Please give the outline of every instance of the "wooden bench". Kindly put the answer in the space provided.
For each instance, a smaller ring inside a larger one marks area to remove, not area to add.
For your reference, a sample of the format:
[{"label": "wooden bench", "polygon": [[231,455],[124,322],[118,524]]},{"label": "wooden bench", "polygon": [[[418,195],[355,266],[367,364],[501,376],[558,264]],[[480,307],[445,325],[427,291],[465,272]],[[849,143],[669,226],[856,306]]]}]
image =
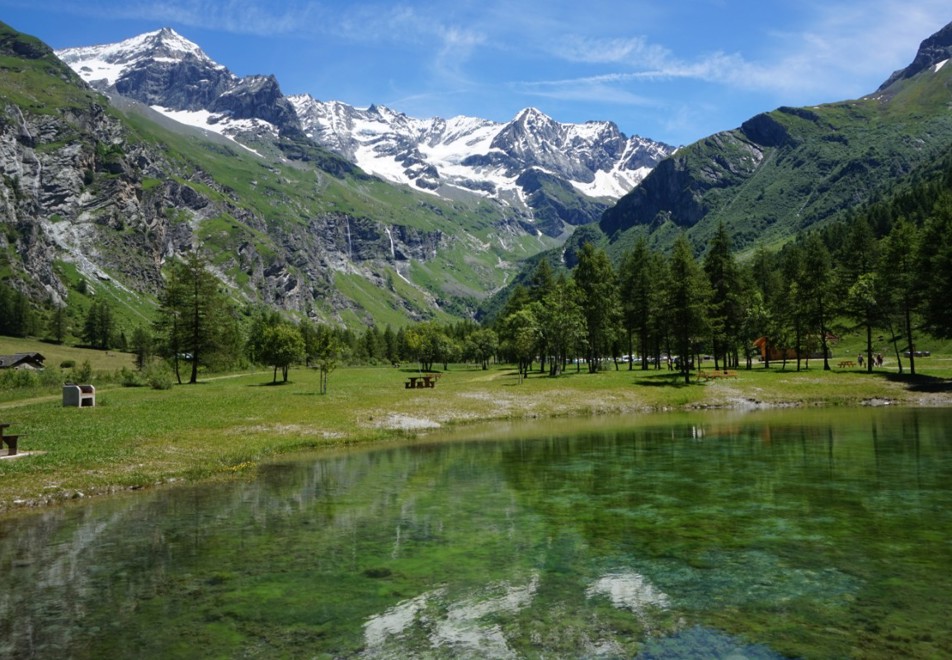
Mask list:
[{"label": "wooden bench", "polygon": [[427,375],[414,377],[409,377],[405,383],[405,389],[428,388],[434,388],[436,383],[437,377],[431,374]]},{"label": "wooden bench", "polygon": [[3,423],[5,424],[0,424],[0,450],[5,443],[8,448],[8,454],[6,455],[12,456],[17,454],[17,444],[19,435],[9,435],[5,434],[4,429],[8,428],[11,425]]},{"label": "wooden bench", "polygon": [[843,360],[838,363],[839,368],[852,368],[855,366],[855,362],[852,360]]}]

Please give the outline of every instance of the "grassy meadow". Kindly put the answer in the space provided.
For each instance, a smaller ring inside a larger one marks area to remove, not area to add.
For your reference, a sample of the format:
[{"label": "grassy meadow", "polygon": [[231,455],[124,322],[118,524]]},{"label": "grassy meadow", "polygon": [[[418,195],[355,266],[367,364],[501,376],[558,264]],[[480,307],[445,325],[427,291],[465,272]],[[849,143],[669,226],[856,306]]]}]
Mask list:
[{"label": "grassy meadow", "polygon": [[[173,482],[233,478],[254,474],[258,464],[277,454],[412,437],[448,427],[483,421],[540,419],[566,416],[631,415],[660,411],[791,406],[942,405],[952,404],[952,356],[942,354],[920,360],[916,379],[897,375],[893,359],[874,374],[835,367],[842,357],[832,360],[833,372],[823,372],[821,362],[811,361],[810,368],[797,373],[793,365],[737,371],[737,378],[685,385],[672,371],[628,371],[626,364],[594,374],[571,370],[557,379],[535,374],[521,381],[513,367],[499,364],[486,371],[467,365],[450,365],[434,389],[405,389],[406,378],[417,373],[415,367],[342,367],[331,374],[327,394],[320,394],[318,371],[293,367],[287,384],[271,385],[272,370],[209,376],[196,385],[177,385],[170,390],[122,387],[106,378],[98,385],[96,408],[63,408],[59,387],[5,392],[0,400],[0,423],[11,423],[8,433],[20,433],[21,458],[0,460],[0,512],[8,513],[33,506]],[[0,353],[38,351],[46,355],[49,368],[56,369],[62,360],[89,361],[101,376],[132,365],[132,356],[1,338]]]}]

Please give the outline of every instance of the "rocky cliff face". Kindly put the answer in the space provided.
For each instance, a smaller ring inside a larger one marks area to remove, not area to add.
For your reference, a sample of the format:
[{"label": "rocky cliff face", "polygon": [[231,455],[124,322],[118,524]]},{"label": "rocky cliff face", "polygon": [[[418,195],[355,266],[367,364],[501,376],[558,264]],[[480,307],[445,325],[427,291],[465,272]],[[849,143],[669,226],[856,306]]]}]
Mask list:
[{"label": "rocky cliff face", "polygon": [[931,68],[943,65],[952,57],[952,23],[951,23],[922,42],[912,63],[903,69],[895,72],[877,89],[877,94],[884,92],[900,80],[909,79]]}]

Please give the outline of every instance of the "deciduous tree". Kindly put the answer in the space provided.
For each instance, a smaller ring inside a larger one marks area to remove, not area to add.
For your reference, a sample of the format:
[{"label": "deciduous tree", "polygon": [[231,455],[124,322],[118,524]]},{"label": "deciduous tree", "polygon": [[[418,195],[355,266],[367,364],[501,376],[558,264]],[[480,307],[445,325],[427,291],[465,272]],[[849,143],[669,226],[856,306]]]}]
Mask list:
[{"label": "deciduous tree", "polygon": [[276,382],[278,368],[282,369],[283,382],[287,382],[290,365],[303,359],[305,346],[304,341],[299,329],[285,322],[281,322],[264,328],[262,343],[262,360],[274,367],[272,383]]}]

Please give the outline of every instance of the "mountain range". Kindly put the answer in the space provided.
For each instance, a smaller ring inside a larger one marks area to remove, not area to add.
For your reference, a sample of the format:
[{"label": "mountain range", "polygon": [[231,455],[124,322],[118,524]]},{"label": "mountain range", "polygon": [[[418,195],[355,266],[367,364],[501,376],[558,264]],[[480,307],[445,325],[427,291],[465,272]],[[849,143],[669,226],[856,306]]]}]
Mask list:
[{"label": "mountain range", "polygon": [[867,97],[806,108],[783,107],[753,117],[739,126],[678,149],[622,135],[612,123],[561,124],[530,107],[505,124],[467,117],[419,120],[378,105],[363,109],[303,96],[285,97],[273,76],[237,77],[170,29],[160,30],[117,44],[54,52],[41,42],[0,23],[0,278],[42,304],[67,304],[81,312],[95,298],[108,298],[128,322],[147,322],[168,261],[199,246],[234,299],[349,325],[473,317],[483,300],[509,286],[527,260],[549,250],[559,260],[580,236],[603,240],[616,258],[641,234],[662,248],[683,230],[701,251],[720,224],[725,226],[738,250],[780,245],[805,228],[822,225],[893,190],[952,146],[952,26],[923,41],[915,60]]},{"label": "mountain range", "polygon": [[167,27],[119,43],[61,50],[55,53],[93,87],[139,101],[172,119],[238,139],[304,135],[352,162],[366,172],[449,200],[473,194],[498,201],[522,212],[542,232],[554,238],[571,232],[571,227],[595,221],[610,204],[631,190],[657,163],[674,151],[669,145],[635,136],[628,139],[612,121],[561,124],[534,108],[526,108],[507,124],[471,117],[416,119],[382,106],[359,109],[341,102],[321,102],[308,95],[284,97],[274,76],[238,77],[204,53],[201,48]]}]

